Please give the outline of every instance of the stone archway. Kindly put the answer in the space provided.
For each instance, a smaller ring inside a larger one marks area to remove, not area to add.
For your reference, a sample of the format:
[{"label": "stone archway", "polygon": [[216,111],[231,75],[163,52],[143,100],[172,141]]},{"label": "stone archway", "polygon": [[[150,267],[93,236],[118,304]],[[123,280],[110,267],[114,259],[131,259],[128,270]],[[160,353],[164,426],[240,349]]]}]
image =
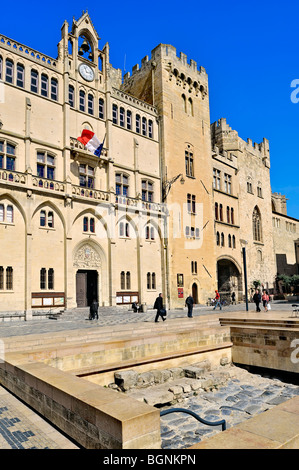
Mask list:
[{"label": "stone archway", "polygon": [[231,295],[234,291],[236,295],[236,300],[242,300],[243,295],[242,280],[241,271],[233,261],[227,258],[223,258],[217,261],[217,270],[218,290],[220,294],[222,299],[231,300]]},{"label": "stone archway", "polygon": [[104,296],[103,292],[102,277],[103,259],[98,248],[87,242],[82,245],[75,251],[73,263],[76,279],[76,299],[77,307],[86,307],[90,305],[93,299],[96,299],[102,306]]}]

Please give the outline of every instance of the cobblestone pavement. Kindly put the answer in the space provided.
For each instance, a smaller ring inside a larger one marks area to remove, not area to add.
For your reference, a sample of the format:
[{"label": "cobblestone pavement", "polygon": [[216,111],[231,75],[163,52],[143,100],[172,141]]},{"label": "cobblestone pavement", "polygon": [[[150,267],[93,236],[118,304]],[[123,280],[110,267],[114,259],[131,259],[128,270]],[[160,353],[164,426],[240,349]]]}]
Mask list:
[{"label": "cobblestone pavement", "polygon": [[[17,320],[0,322],[0,337],[18,336],[22,335],[46,333],[58,331],[88,328],[94,327],[96,325],[99,327],[138,322],[154,322],[156,310],[150,309],[145,313],[135,313],[125,308],[113,307],[99,307],[99,320],[89,321],[89,309],[87,308],[70,310],[63,313],[58,320],[50,319],[23,321]],[[200,316],[213,314],[222,316],[227,313],[240,312],[246,313],[245,303],[236,305],[231,305],[223,307],[221,311],[218,307],[216,311],[213,311],[213,307],[209,307],[201,305],[196,306],[193,310],[193,316]],[[289,317],[292,313],[291,303],[277,301],[272,303],[272,312],[281,312]],[[185,318],[187,315],[187,308],[183,310],[180,309],[167,311],[167,319],[178,318]],[[249,308],[248,313],[255,313],[255,304],[249,303]],[[264,314],[261,311],[260,315]]]},{"label": "cobblestone pavement", "polygon": [[[75,445],[45,420],[10,393],[0,385],[0,449],[75,449]],[[219,419],[225,416],[229,425],[235,424],[240,419],[245,419],[251,416],[248,406],[255,407],[257,413],[266,407],[275,406],[268,402],[272,399],[289,398],[296,391],[291,387],[283,386],[268,378],[266,382],[261,381],[258,395],[256,390],[250,389],[251,383],[244,382],[243,379],[233,379],[226,390],[220,390],[216,393],[190,397],[189,401],[183,405],[193,407],[195,412],[199,411],[207,419]],[[88,309],[78,309],[65,312],[58,320],[47,319],[41,320],[0,322],[0,339],[5,337],[45,333],[95,327],[111,326],[119,324],[139,322],[153,322],[156,312],[150,308],[147,313],[134,313],[125,309],[109,307],[101,307],[99,311],[99,319],[94,321],[88,321]],[[217,431],[200,424],[195,432],[194,418],[186,416],[180,418],[177,413],[163,417],[161,428],[164,448],[183,448],[192,444],[195,438],[197,442],[205,436]],[[214,312],[212,307],[202,306],[196,306],[193,311],[193,316],[214,314],[222,316],[229,312],[246,312],[244,304],[223,307]],[[291,305],[285,302],[275,302],[271,305],[273,311],[281,312],[286,316],[291,316]],[[186,317],[188,313],[184,310],[173,310],[168,312],[167,319]],[[249,303],[249,313],[255,312],[255,306]]]},{"label": "cobblestone pavement", "polygon": [[[205,420],[213,422],[225,419],[227,429],[239,423],[271,408],[299,394],[299,386],[285,382],[278,378],[272,378],[249,372],[240,367],[230,366],[231,378],[225,386],[220,387],[217,391],[209,392],[203,391],[193,392],[178,405],[168,406],[161,409],[179,408],[191,410]],[[221,431],[221,426],[209,426],[201,423],[192,416],[182,412],[174,412],[161,417],[161,436],[163,449],[182,449],[187,448]]]}]

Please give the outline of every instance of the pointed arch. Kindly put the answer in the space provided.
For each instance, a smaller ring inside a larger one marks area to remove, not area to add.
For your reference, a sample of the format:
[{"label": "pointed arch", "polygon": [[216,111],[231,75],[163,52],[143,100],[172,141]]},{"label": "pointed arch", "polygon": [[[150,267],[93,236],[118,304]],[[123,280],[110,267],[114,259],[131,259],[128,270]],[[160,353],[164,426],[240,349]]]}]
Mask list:
[{"label": "pointed arch", "polygon": [[253,239],[255,241],[261,242],[262,240],[262,225],[261,214],[259,209],[256,205],[253,211],[252,218]]}]

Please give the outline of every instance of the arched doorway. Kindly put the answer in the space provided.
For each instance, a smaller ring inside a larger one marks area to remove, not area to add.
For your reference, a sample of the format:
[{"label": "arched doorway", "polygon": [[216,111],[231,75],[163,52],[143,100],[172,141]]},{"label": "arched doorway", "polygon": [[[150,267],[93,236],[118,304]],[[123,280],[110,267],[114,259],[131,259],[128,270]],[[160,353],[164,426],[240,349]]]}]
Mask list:
[{"label": "arched doorway", "polygon": [[85,243],[75,252],[74,261],[75,274],[76,278],[76,299],[77,307],[89,307],[94,299],[98,301],[101,305],[102,301],[101,280],[101,275],[102,263],[100,255],[96,249],[90,243]]},{"label": "arched doorway", "polygon": [[198,304],[198,287],[196,283],[194,282],[192,285],[192,296],[195,304]]},{"label": "arched doorway", "polygon": [[242,288],[242,282],[241,271],[233,261],[229,259],[225,258],[217,261],[217,270],[218,286],[218,290],[220,294],[222,299],[231,300],[231,295],[234,291],[236,295],[236,300],[242,300],[243,293]]}]

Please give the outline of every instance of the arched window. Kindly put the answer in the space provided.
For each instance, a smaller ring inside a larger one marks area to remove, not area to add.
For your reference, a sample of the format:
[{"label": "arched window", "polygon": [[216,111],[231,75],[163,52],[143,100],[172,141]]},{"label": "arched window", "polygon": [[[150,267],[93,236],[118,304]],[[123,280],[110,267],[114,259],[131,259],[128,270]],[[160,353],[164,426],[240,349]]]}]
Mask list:
[{"label": "arched window", "polygon": [[186,98],[184,94],[182,94],[182,99],[183,109],[186,114],[187,110]]},{"label": "arched window", "polygon": [[120,275],[120,280],[121,290],[124,290],[125,288],[125,273],[123,270]]},{"label": "arched window", "polygon": [[75,95],[74,86],[70,85],[69,85],[69,103],[70,107],[74,108],[75,104]]},{"label": "arched window", "polygon": [[95,220],[94,218],[90,218],[90,232],[94,233],[95,231]]},{"label": "arched window", "polygon": [[40,215],[40,225],[41,227],[45,227],[46,225],[46,212],[45,210],[41,210]]},{"label": "arched window", "polygon": [[252,218],[253,228],[253,237],[254,241],[262,241],[261,221],[261,217],[260,212],[257,206],[254,209]]},{"label": "arched window", "polygon": [[224,233],[221,233],[221,245],[222,247],[225,246],[224,237]]},{"label": "arched window", "polygon": [[13,290],[13,268],[11,267],[7,267],[6,270],[6,289],[9,290]]},{"label": "arched window", "polygon": [[45,268],[41,268],[40,273],[40,289],[46,289],[46,270]]},{"label": "arched window", "polygon": [[232,248],[236,248],[236,242],[235,235],[233,235],[232,238]]},{"label": "arched window", "polygon": [[5,215],[4,210],[4,205],[2,204],[0,204],[0,222],[3,222],[4,220],[4,213]]},{"label": "arched window", "polygon": [[219,216],[218,207],[218,203],[215,203],[215,219],[218,220]]},{"label": "arched window", "polygon": [[32,71],[31,69],[31,92],[37,93],[38,91],[38,85],[39,75],[37,71],[33,69]]},{"label": "arched window", "polygon": [[127,110],[127,129],[131,130],[132,126],[132,114],[130,110]]},{"label": "arched window", "polygon": [[51,99],[55,101],[58,101],[58,82],[56,78],[52,78],[51,81]]},{"label": "arched window", "polygon": [[88,101],[87,99],[88,107],[88,113],[91,115],[95,114],[94,113],[94,98],[92,94],[88,94]]},{"label": "arched window", "polygon": [[9,83],[13,83],[13,72],[14,64],[12,60],[8,59],[6,59],[6,70],[5,81]]},{"label": "arched window", "polygon": [[112,114],[113,124],[118,124],[118,106],[115,104],[113,104],[112,109]]},{"label": "arched window", "polygon": [[230,223],[230,209],[228,205],[227,208],[227,223]]},{"label": "arched window", "polygon": [[146,136],[147,134],[147,121],[145,117],[143,117],[142,120],[142,135]]},{"label": "arched window", "polygon": [[220,246],[220,235],[218,231],[217,230],[216,237],[216,242],[217,246]]},{"label": "arched window", "polygon": [[16,85],[20,87],[24,88],[25,82],[25,69],[23,65],[18,63],[17,66],[17,70]]},{"label": "arched window", "polygon": [[149,271],[147,274],[147,289],[150,289],[151,287],[151,274]]},{"label": "arched window", "polygon": [[104,101],[101,97],[99,100],[99,117],[100,119],[104,119]]},{"label": "arched window", "polygon": [[140,115],[137,114],[136,117],[136,132],[139,133],[140,133]]},{"label": "arched window", "polygon": [[192,116],[193,116],[193,102],[191,98],[189,98],[188,101],[188,114]]},{"label": "arched window", "polygon": [[51,267],[48,271],[48,288],[49,290],[53,290],[54,288],[54,269],[52,268]]},{"label": "arched window", "polygon": [[2,79],[2,75],[3,63],[3,59],[1,55],[0,58],[0,79]]},{"label": "arched window", "polygon": [[220,206],[220,221],[223,221],[223,207],[221,203]]},{"label": "arched window", "polygon": [[231,224],[234,224],[234,210],[235,209],[231,208]]},{"label": "arched window", "polygon": [[125,126],[125,110],[122,106],[120,109],[120,126],[123,127]]},{"label": "arched window", "polygon": [[6,210],[7,212],[6,216],[7,218],[7,222],[12,223],[13,223],[13,206],[9,205],[8,205]]},{"label": "arched window", "polygon": [[88,231],[88,217],[84,217],[83,220],[83,231],[86,232]]},{"label": "arched window", "polygon": [[150,120],[148,122],[148,130],[149,138],[153,138],[153,122],[154,121]]},{"label": "arched window", "polygon": [[4,270],[3,266],[0,266],[0,290],[3,290],[4,288]]},{"label": "arched window", "polygon": [[84,90],[80,90],[79,95],[79,107],[80,111],[86,112],[85,111],[85,94]]},{"label": "arched window", "polygon": [[48,76],[45,74],[41,74],[41,95],[47,97],[48,97]]},{"label": "arched window", "polygon": [[126,288],[127,290],[131,289],[131,277],[130,272],[126,272]]},{"label": "arched window", "polygon": [[232,245],[232,238],[230,234],[228,236],[228,245],[231,249]]}]

